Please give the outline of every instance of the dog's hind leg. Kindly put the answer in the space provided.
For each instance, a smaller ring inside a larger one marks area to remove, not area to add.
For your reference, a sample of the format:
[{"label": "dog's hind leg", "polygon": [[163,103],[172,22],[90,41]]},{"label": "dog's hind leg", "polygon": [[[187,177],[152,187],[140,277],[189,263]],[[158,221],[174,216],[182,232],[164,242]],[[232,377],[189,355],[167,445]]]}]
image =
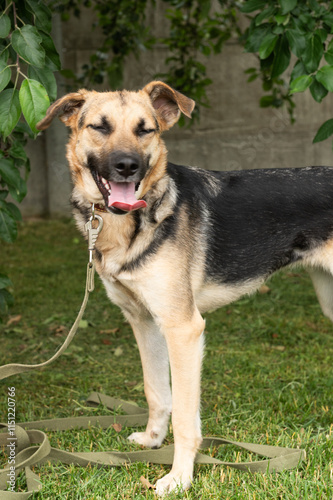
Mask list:
[{"label": "dog's hind leg", "polygon": [[310,269],[309,271],[320,305],[325,316],[329,318],[333,323],[333,276],[330,272],[325,270],[321,268]]},{"label": "dog's hind leg", "polygon": [[162,443],[166,435],[172,406],[169,371],[169,363],[166,342],[158,327],[150,316],[138,319],[129,318],[139,348],[143,370],[145,395],[149,406],[149,420],[145,432],[135,432],[129,436],[129,440],[147,447],[159,447]]}]

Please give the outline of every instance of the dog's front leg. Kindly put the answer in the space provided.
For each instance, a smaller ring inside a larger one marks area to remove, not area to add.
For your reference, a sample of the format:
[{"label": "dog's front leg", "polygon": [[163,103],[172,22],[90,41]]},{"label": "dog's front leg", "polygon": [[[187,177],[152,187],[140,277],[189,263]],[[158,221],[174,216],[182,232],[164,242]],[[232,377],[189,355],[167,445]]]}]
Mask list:
[{"label": "dog's front leg", "polygon": [[169,362],[166,342],[158,327],[151,317],[146,316],[139,318],[129,318],[139,348],[143,370],[144,380],[144,389],[149,408],[149,419],[145,432],[136,432],[128,436],[130,440],[147,447],[158,447],[162,444],[168,429],[168,425],[172,407],[170,383],[169,370]]},{"label": "dog's front leg", "polygon": [[156,492],[161,495],[178,488],[185,489],[190,487],[193,477],[193,468],[195,456],[201,441],[200,416],[200,386],[201,366],[203,347],[203,332],[205,323],[197,310],[191,320],[178,326],[167,327],[164,331],[166,337],[170,361],[172,380],[172,419],[175,447],[173,465],[170,473],[158,481],[156,485]]}]

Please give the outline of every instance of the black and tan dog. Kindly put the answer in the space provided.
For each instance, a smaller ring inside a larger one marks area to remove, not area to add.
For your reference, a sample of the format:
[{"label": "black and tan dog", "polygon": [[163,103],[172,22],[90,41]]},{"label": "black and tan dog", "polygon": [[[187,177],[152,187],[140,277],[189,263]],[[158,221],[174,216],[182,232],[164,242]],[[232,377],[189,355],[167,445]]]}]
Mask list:
[{"label": "black and tan dog", "polygon": [[[190,117],[195,102],[161,82],[152,82],[138,92],[121,91],[101,93],[83,90],[65,96],[51,106],[44,120],[39,123],[39,129],[46,129],[56,114],[72,130],[67,153],[74,184],[72,201],[78,226],[84,233],[84,226],[91,214],[91,205],[96,203],[105,222],[96,244],[96,267],[111,300],[120,307],[132,326],[140,351],[143,367],[145,392],[149,407],[149,421],[145,431],[132,434],[129,439],[148,447],[160,446],[166,434],[171,410],[175,445],[174,463],[171,472],[157,482],[157,491],[160,495],[179,486],[189,488],[192,479],[194,458],[201,440],[200,423],[200,375],[205,323],[201,313],[225,305],[245,294],[254,292],[274,270],[301,261],[309,269],[323,312],[333,321],[333,171],[327,168],[318,168],[213,172],[168,163],[166,147],[159,136],[178,120],[181,112]],[[169,363],[171,368],[172,396],[169,382]]]}]

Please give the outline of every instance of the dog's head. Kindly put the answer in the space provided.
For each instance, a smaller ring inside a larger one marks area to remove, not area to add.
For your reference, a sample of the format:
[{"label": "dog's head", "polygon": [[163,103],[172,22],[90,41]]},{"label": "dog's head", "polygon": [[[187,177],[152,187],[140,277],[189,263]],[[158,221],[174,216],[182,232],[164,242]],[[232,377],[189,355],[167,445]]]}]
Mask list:
[{"label": "dog's head", "polygon": [[115,213],[123,213],[147,206],[146,202],[135,197],[145,195],[154,182],[164,174],[166,163],[166,155],[164,143],[160,140],[160,134],[175,124],[179,119],[181,112],[190,118],[195,102],[181,94],[162,82],[153,81],[138,92],[121,91],[111,92],[99,92],[83,90],[65,95],[50,106],[44,119],[38,123],[37,128],[42,131],[49,126],[54,117],[58,115],[63,122],[71,128],[72,132],[68,147],[68,158],[75,184],[85,198],[92,203],[104,203],[108,210]]}]

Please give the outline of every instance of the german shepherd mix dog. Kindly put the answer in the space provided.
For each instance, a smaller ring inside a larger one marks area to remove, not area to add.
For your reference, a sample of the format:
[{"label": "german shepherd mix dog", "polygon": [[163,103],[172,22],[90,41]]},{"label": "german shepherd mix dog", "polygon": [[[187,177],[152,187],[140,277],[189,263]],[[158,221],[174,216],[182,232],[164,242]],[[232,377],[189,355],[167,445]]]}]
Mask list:
[{"label": "german shepherd mix dog", "polygon": [[[46,129],[56,114],[72,130],[67,155],[74,183],[72,202],[78,227],[85,234],[84,227],[94,203],[105,223],[95,246],[96,267],[110,299],[121,308],[132,327],[139,347],[143,368],[145,393],[149,407],[149,420],[145,431],[131,434],[130,440],[148,447],[160,447],[165,437],[171,412],[175,444],[174,460],[171,472],[157,482],[156,489],[159,496],[179,487],[186,489],[191,485],[195,455],[201,441],[200,420],[200,376],[205,324],[201,314],[229,303],[256,290],[275,271],[290,264],[301,262],[308,267],[324,314],[333,320],[333,171],[328,168],[314,168],[215,172],[169,163],[161,134],[177,122],[182,112],[190,118],[195,102],[161,82],[155,80],[139,91],[98,92],[83,90],[66,95],[54,103],[38,126],[40,130]],[[171,368],[172,395],[169,380],[169,363]]]}]

